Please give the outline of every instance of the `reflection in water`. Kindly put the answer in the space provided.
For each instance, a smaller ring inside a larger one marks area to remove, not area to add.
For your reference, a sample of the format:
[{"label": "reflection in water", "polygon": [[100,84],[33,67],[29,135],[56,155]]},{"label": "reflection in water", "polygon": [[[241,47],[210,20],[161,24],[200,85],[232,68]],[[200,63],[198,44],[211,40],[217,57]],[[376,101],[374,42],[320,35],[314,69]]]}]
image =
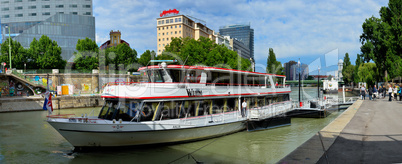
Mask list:
[{"label": "reflection in water", "polygon": [[[195,142],[173,145],[162,145],[150,147],[131,148],[96,151],[72,153],[73,147],[55,130],[45,121],[47,112],[45,111],[35,111],[31,112],[0,113],[0,163],[95,163],[93,162],[102,163],[130,162],[141,163],[166,163],[177,160],[175,163],[194,163],[195,160],[208,163],[274,163],[288,154],[311,137],[318,131],[323,128],[340,114],[340,112],[335,112],[325,119],[297,118],[293,118],[291,126],[259,131],[249,132],[244,131],[221,137]],[[78,116],[84,113],[89,113],[93,110],[96,115],[101,108],[97,108],[90,108],[55,110],[55,114],[63,114],[74,113]],[[304,94],[309,94],[316,95],[316,88],[308,89]],[[297,100],[297,89],[293,88],[296,93],[291,95],[294,100]],[[192,156],[180,157],[192,152]],[[195,152],[194,151],[205,145],[205,147]]]}]

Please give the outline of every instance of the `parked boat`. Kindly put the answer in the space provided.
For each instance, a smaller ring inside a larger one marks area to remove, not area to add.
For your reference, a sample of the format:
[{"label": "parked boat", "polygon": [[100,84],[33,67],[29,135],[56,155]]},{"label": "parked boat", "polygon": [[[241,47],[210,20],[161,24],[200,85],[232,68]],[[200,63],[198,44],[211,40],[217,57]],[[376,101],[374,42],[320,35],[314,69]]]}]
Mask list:
[{"label": "parked boat", "polygon": [[333,93],[338,93],[338,81],[333,79],[329,80],[323,80],[323,92],[324,94]]},{"label": "parked boat", "polygon": [[[173,65],[162,64],[158,65],[143,67],[139,69],[144,82],[132,83],[110,83],[104,87],[102,97],[106,101],[98,116],[87,116],[77,117],[70,115],[54,115],[48,116],[48,123],[54,127],[58,132],[76,148],[95,147],[129,146],[181,142],[185,142],[220,136],[240,131],[245,129],[247,120],[262,120],[283,114],[292,109],[292,105],[289,95],[290,87],[285,85],[286,76],[212,67]],[[244,100],[247,104],[246,117],[241,115],[241,105]]]}]

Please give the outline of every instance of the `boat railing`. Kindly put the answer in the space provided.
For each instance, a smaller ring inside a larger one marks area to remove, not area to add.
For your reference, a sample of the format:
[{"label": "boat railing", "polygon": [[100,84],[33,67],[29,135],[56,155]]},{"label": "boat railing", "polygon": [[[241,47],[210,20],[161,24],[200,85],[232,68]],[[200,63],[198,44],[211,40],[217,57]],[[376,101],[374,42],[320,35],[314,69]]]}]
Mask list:
[{"label": "boat railing", "polygon": [[289,101],[279,102],[271,104],[266,106],[255,108],[253,108],[249,109],[248,114],[248,119],[253,120],[259,120],[268,118],[284,114],[292,109],[292,103],[289,99]]},{"label": "boat railing", "polygon": [[[272,86],[273,85],[267,84],[248,84],[230,83],[200,83],[182,82],[110,82],[108,83],[107,83],[102,86],[102,91],[105,87],[109,86],[124,85],[132,85],[134,86],[140,84],[176,84],[180,86],[192,84],[199,84],[207,86],[244,86],[249,87],[268,88]],[[276,83],[275,88],[290,88],[290,85],[285,85],[277,84]]]}]

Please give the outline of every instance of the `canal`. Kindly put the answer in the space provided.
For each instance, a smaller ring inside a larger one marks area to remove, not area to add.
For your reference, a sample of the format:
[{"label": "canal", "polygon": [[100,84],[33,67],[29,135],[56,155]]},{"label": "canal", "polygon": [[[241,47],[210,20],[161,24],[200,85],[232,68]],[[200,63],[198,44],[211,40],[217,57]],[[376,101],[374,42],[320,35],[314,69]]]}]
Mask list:
[{"label": "canal", "polygon": [[[292,118],[291,126],[259,131],[250,132],[244,131],[221,137],[195,142],[181,144],[147,147],[118,149],[72,153],[73,147],[55,130],[46,122],[47,111],[33,111],[30,112],[0,113],[0,163],[111,163],[168,163],[174,161],[174,163],[194,163],[197,161],[207,163],[275,163],[295,149],[336,118],[343,111],[334,111],[331,115],[324,119],[310,118]],[[75,113],[77,115],[81,115],[82,113],[99,112],[100,107],[96,108],[86,108],[55,110],[54,113],[59,114]],[[316,97],[317,93],[316,88],[308,88],[304,90],[304,97]],[[291,96],[294,100],[298,99],[298,88],[292,88],[293,91]]]}]

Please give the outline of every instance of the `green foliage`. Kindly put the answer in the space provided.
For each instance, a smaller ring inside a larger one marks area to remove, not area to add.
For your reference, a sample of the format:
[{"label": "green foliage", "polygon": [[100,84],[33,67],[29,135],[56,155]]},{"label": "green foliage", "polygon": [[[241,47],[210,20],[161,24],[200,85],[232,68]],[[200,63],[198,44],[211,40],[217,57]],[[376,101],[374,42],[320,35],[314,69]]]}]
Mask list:
[{"label": "green foliage", "polygon": [[314,80],[314,77],[312,76],[308,76],[306,80]]},{"label": "green foliage", "polygon": [[379,12],[380,14],[380,18],[373,17],[366,19],[362,26],[363,32],[361,36],[360,36],[362,56],[365,62],[374,61],[377,66],[377,72],[380,72],[377,81],[382,79],[386,80],[389,78],[385,77],[388,74],[391,78],[399,76],[402,76],[402,52],[402,23],[402,10],[401,8],[402,4],[402,0],[390,0],[387,7],[382,7]]},{"label": "green foliage", "polygon": [[92,40],[88,38],[84,38],[86,39],[80,39],[77,41],[76,50],[79,52],[75,52],[74,55],[75,55],[74,64],[75,69],[82,70],[87,70],[98,69],[99,63],[99,58],[98,51],[99,53],[99,48],[95,41]]},{"label": "green foliage", "polygon": [[370,86],[374,85],[378,75],[376,71],[376,64],[374,63],[365,63],[361,65],[358,70],[358,74],[361,82],[365,82]]},{"label": "green foliage", "polygon": [[356,65],[354,69],[353,76],[353,82],[356,84],[358,84],[360,81],[361,83],[360,78],[358,72],[359,68],[363,62],[363,59],[362,58],[358,53],[357,56],[355,63]]},{"label": "green foliage", "polygon": [[137,51],[134,51],[136,50],[130,48],[127,44],[120,44],[115,47],[110,47],[106,49],[105,53],[106,57],[105,59],[106,65],[110,66],[109,67],[109,70],[123,70],[125,69],[129,71],[135,71],[138,69],[137,58]]},{"label": "green foliage", "polygon": [[[179,61],[175,64],[195,65],[199,65],[219,67],[224,68],[246,70],[251,70],[251,62],[247,59],[241,58],[236,52],[229,49],[223,45],[219,45],[215,43],[211,39],[203,37],[197,40],[191,39],[187,37],[183,39],[181,38],[173,38],[170,44],[165,47],[165,52],[162,53],[162,55],[158,55],[157,59],[176,59]],[[142,64],[141,62],[138,63]]]},{"label": "green foliage", "polygon": [[345,69],[345,66],[342,71],[344,82],[345,80],[345,84],[347,84],[354,81],[355,67],[354,65],[348,65],[348,67],[347,65]]},{"label": "green foliage", "polygon": [[269,52],[268,56],[267,61],[266,73],[271,73],[275,74],[284,75],[283,69],[285,69],[282,66],[281,62],[280,62],[276,60],[276,56],[272,48],[269,48]]},{"label": "green foliage", "polygon": [[329,75],[327,78],[327,80],[331,80],[333,78],[332,75]]},{"label": "green foliage", "polygon": [[58,45],[56,41],[52,41],[48,36],[42,35],[42,36],[39,40],[38,44],[39,48],[39,53],[36,59],[36,63],[40,70],[41,69],[52,69],[57,68],[62,69],[60,68],[65,68],[67,61],[62,59],[61,54],[61,49]]},{"label": "green foliage", "polygon": [[138,63],[142,66],[147,66],[149,63],[151,59],[155,59],[155,53],[154,51],[146,50],[140,57],[138,60]]},{"label": "green foliage", "polygon": [[[348,84],[353,81],[353,74],[353,70],[348,70],[350,72],[346,72],[347,68],[349,67],[349,69],[352,68],[348,66],[352,65],[350,60],[349,55],[350,54],[346,53],[344,58],[343,61],[343,66],[342,70],[343,80],[345,83],[346,84]],[[352,74],[348,74],[351,73],[352,73]],[[354,67],[353,68],[354,70]]]},{"label": "green foliage", "polygon": [[[24,68],[24,63],[28,64],[27,65],[28,67],[29,63],[29,59],[30,59],[29,54],[27,54],[27,50],[24,49],[19,42],[12,40],[11,41],[11,54],[12,66],[13,68],[22,69]],[[4,62],[7,64],[6,66],[8,69],[10,65],[9,52],[9,39],[8,39],[1,45],[1,49],[0,62]]]}]

